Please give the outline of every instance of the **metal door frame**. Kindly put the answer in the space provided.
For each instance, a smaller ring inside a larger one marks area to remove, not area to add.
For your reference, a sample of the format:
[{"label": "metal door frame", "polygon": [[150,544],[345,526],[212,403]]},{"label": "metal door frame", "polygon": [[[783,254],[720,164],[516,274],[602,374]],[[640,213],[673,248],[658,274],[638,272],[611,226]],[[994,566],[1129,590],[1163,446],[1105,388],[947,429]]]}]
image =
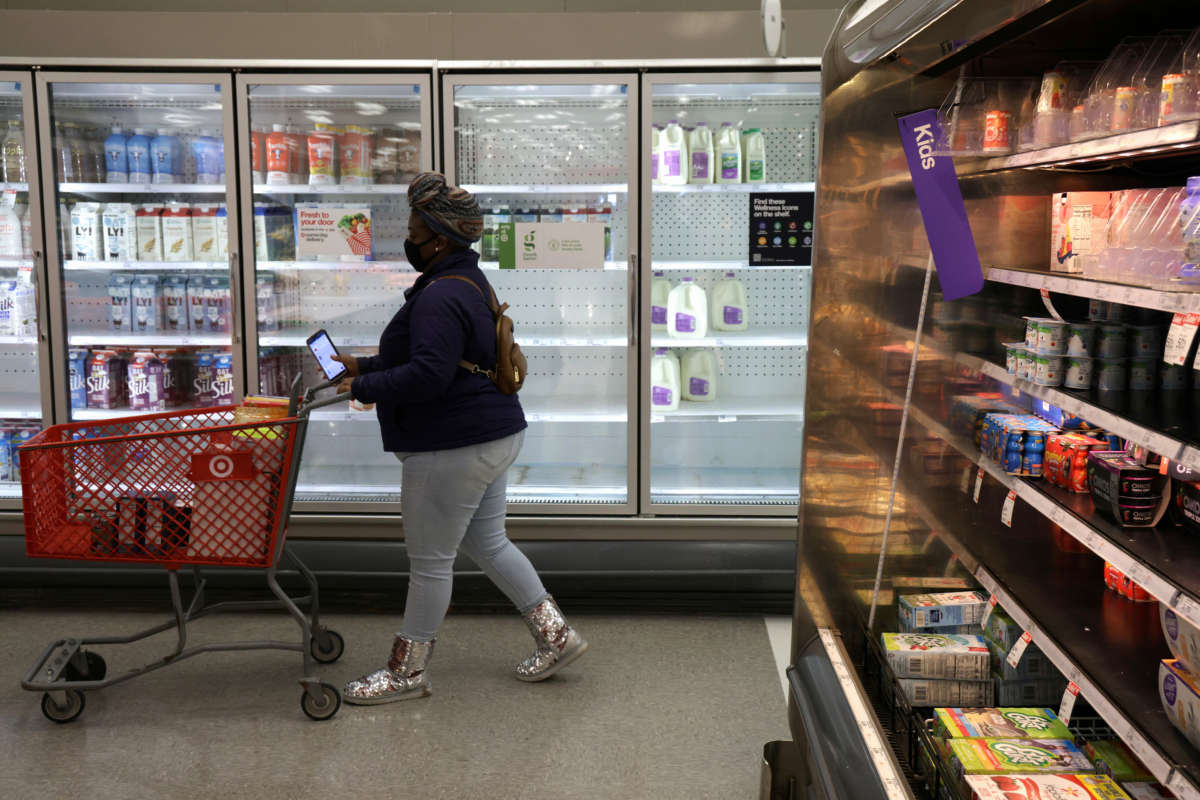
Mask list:
[{"label": "metal door frame", "polygon": [[[434,152],[438,145],[432,92],[434,85],[431,68],[422,71],[378,73],[325,72],[303,73],[257,72],[236,75],[238,178],[241,205],[238,217],[243,246],[242,294],[245,306],[243,311],[246,373],[246,385],[258,391],[258,342],[256,296],[257,261],[254,237],[254,192],[251,156],[251,140],[250,89],[257,85],[297,86],[314,84],[338,86],[392,86],[417,85],[422,136],[428,138],[420,153],[420,169],[433,170]],[[296,513],[361,513],[365,511],[400,512],[400,502],[377,502],[365,499],[351,502],[337,501],[326,502],[297,500],[294,504]]]},{"label": "metal door frame", "polygon": [[[42,424],[45,428],[54,423],[54,401],[50,339],[47,324],[47,318],[51,292],[46,279],[44,223],[41,195],[42,191],[36,132],[40,127],[36,111],[34,73],[30,71],[0,71],[0,82],[15,82],[21,97],[27,179],[27,214],[37,213],[37,220],[31,220],[31,244],[32,278],[34,283],[37,314],[37,337],[36,358],[40,390]],[[23,500],[19,498],[0,500],[0,509],[21,509]]]},{"label": "metal door frame", "polygon": [[[56,173],[53,164],[53,115],[51,101],[51,85],[59,83],[108,84],[214,84],[220,86],[222,128],[225,144],[232,145],[235,140],[233,79],[230,73],[140,72],[83,72],[56,71],[36,73],[37,106],[43,117],[39,122],[39,155],[42,163],[52,165],[41,173],[44,220],[53,220],[58,224]],[[52,360],[56,370],[53,381],[56,418],[66,421],[72,419],[67,377],[67,352],[70,348],[67,324],[63,254],[59,252],[58,236],[47,235],[44,248],[49,294],[56,299],[49,307],[51,327]],[[243,348],[241,334],[240,282],[238,272],[238,243],[236,225],[230,224],[227,246],[231,292],[230,349],[233,360],[235,402],[240,402],[245,393]],[[236,208],[237,180],[226,158],[225,200],[227,213]],[[227,147],[227,153],[233,152],[233,147]]]},{"label": "metal door frame", "polygon": [[[810,83],[817,87],[819,100],[820,81],[819,60],[810,60],[816,63],[799,65],[789,70],[781,64],[763,72],[749,71],[727,72],[656,72],[651,69],[642,74],[641,117],[643,121],[640,142],[642,184],[641,188],[641,239],[639,247],[645,258],[640,277],[641,306],[638,315],[641,322],[640,337],[647,343],[651,342],[650,299],[650,283],[653,274],[652,241],[653,187],[650,180],[651,128],[653,113],[654,87],[665,84]],[[651,499],[651,426],[649,405],[639,404],[638,419],[639,438],[644,444],[639,454],[639,503],[643,513],[667,516],[755,516],[796,518],[800,504],[760,505],[721,503],[706,504],[694,503],[681,504],[653,503]],[[650,359],[639,352],[639,378],[642,389],[638,394],[639,398],[649,396],[650,376]]]},{"label": "metal door frame", "polygon": [[638,301],[639,283],[638,221],[640,217],[638,188],[641,176],[638,154],[638,136],[641,86],[638,73],[631,71],[504,72],[505,62],[497,62],[490,72],[460,71],[444,68],[453,62],[439,62],[441,92],[443,166],[448,182],[455,185],[454,140],[454,104],[455,88],[460,85],[495,86],[526,84],[549,85],[625,85],[628,115],[627,152],[629,176],[627,192],[628,240],[626,387],[627,406],[626,421],[626,502],[613,504],[565,503],[508,503],[509,514],[518,515],[561,515],[575,513],[591,516],[633,515],[637,513],[638,457],[639,444],[636,425],[631,424],[639,402],[637,356],[639,346]]}]

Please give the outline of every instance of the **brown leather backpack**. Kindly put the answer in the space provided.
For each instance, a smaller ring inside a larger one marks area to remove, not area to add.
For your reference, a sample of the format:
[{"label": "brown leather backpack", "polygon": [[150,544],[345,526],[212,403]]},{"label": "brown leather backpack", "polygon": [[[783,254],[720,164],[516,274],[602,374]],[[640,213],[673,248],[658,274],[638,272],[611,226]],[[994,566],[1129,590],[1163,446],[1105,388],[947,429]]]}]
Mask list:
[{"label": "brown leather backpack", "polygon": [[494,291],[489,285],[490,296],[474,281],[464,276],[452,275],[432,280],[430,284],[441,280],[454,279],[469,283],[483,296],[495,320],[496,331],[496,367],[492,370],[485,370],[478,365],[465,360],[459,360],[458,365],[472,373],[486,376],[506,395],[516,394],[521,388],[527,375],[527,362],[519,345],[515,342],[513,321],[505,313],[509,307],[507,303],[500,305]]}]

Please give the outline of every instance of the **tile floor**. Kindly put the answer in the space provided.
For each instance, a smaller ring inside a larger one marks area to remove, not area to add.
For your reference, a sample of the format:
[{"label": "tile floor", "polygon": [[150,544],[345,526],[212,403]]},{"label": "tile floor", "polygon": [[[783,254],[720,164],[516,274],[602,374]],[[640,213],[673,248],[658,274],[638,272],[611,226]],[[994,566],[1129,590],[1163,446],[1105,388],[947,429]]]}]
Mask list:
[{"label": "tile floor", "polygon": [[[152,614],[0,610],[0,798],[223,798],[482,798],[757,798],[762,745],[788,736],[780,669],[787,656],[787,624],[776,618],[707,616],[580,616],[575,622],[593,646],[582,660],[550,681],[530,686],[510,678],[509,670],[531,641],[517,617],[452,615],[444,625],[431,669],[434,692],[431,698],[372,708],[345,706],[332,721],[312,723],[299,711],[299,655],[277,652],[205,654],[116,687],[91,693],[82,717],[68,725],[53,725],[41,715],[38,695],[21,690],[18,682],[47,642],[60,636],[127,632],[160,619]],[[328,622],[346,638],[347,652],[341,662],[320,668],[320,675],[339,684],[383,660],[395,622],[394,616],[332,614]],[[192,640],[291,638],[297,629],[283,616],[239,614],[196,622]],[[138,645],[105,650],[110,674],[168,651],[170,633]]]}]

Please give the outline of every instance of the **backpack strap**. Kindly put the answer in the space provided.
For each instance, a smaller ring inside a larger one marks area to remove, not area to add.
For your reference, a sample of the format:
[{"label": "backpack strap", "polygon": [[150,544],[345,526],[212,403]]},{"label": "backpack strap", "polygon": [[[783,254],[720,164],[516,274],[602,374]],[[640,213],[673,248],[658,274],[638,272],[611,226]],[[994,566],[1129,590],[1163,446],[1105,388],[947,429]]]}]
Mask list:
[{"label": "backpack strap", "polygon": [[[494,319],[498,320],[503,311],[499,306],[493,287],[489,286],[491,293],[490,299],[483,291],[479,284],[467,277],[459,275],[449,275],[431,280],[428,285],[443,280],[457,280],[465,282],[474,287],[484,298]],[[496,375],[495,370],[485,370],[477,364],[463,359],[456,364],[472,374],[482,375],[494,381]]]}]

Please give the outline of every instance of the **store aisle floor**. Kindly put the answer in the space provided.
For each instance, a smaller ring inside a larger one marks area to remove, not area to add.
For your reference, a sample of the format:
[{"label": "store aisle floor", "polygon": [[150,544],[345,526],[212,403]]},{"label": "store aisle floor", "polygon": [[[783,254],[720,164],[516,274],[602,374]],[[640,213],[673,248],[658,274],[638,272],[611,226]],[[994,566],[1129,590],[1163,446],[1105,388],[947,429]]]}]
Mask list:
[{"label": "store aisle floor", "polygon": [[[577,617],[576,622],[593,647],[579,663],[548,682],[530,685],[513,680],[509,672],[532,642],[517,616],[452,616],[445,622],[430,671],[435,693],[427,699],[365,709],[346,705],[332,721],[312,723],[299,710],[299,655],[280,652],[206,654],[90,696],[78,721],[59,727],[41,716],[39,695],[19,689],[19,679],[51,638],[130,632],[159,618],[143,613],[0,611],[0,728],[0,798],[81,796],[94,800],[170,797],[175,798],[412,798],[756,798],[763,744],[788,735],[776,668],[763,617]],[[332,614],[329,622],[348,642],[342,662],[320,668],[320,675],[339,684],[383,661],[397,620],[389,616]],[[234,615],[202,621],[191,629],[193,641],[293,637],[295,625],[280,615]],[[166,633],[146,644],[105,651],[110,674],[166,651],[173,642]]]}]

